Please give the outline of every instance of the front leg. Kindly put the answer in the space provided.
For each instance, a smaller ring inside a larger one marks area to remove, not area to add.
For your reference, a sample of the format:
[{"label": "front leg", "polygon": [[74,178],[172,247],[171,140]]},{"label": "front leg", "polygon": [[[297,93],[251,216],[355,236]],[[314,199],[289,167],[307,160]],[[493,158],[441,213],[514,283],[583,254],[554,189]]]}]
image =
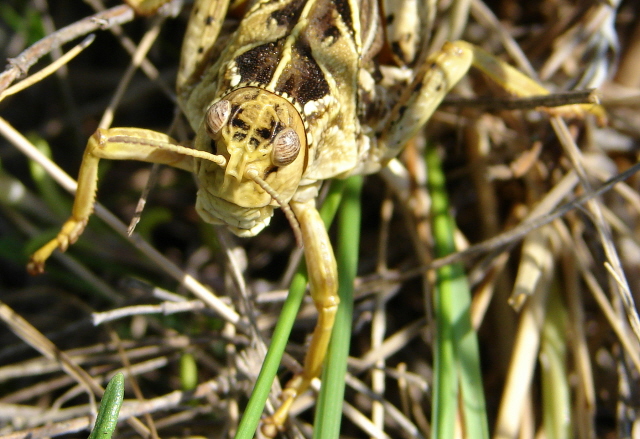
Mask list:
[{"label": "front leg", "polygon": [[304,247],[311,296],[318,311],[318,318],[304,362],[304,371],[289,381],[282,394],[282,404],[272,416],[264,420],[263,433],[269,437],[274,437],[278,430],[282,430],[292,403],[297,397],[307,390],[312,380],[320,375],[332,331],[339,302],[337,291],[338,286],[337,267],[332,246],[329,239],[325,226],[315,206],[315,200],[311,200],[304,203],[291,202],[291,207],[300,225]]},{"label": "front leg", "polygon": [[78,178],[78,185],[74,201],[71,217],[65,222],[57,236],[34,253],[31,257],[28,266],[28,271],[32,274],[39,274],[43,272],[45,263],[56,248],[65,251],[69,245],[74,243],[82,233],[92,212],[97,188],[98,172],[98,164],[100,159],[125,160],[136,160],[169,165],[189,171],[193,170],[193,156],[207,153],[180,146],[177,141],[164,134],[148,130],[132,128],[114,128],[106,130],[100,128],[90,137],[85,150]]}]

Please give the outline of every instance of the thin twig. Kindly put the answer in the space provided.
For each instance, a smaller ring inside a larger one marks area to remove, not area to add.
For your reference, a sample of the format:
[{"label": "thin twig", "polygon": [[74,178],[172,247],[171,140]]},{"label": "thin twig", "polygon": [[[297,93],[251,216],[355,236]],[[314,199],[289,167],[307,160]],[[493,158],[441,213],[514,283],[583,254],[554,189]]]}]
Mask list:
[{"label": "thin twig", "polygon": [[458,107],[470,107],[479,108],[486,111],[491,110],[512,110],[535,109],[541,107],[557,107],[566,105],[581,104],[599,104],[599,98],[595,90],[576,90],[578,91],[555,92],[551,94],[545,95],[526,97],[512,97],[502,98],[490,96],[485,96],[474,98],[468,98],[456,96],[448,96],[443,101],[443,105],[450,105]]},{"label": "thin twig", "polygon": [[160,314],[167,315],[184,312],[190,312],[202,310],[205,306],[201,300],[194,300],[183,302],[166,302],[156,305],[139,305],[120,308],[104,312],[97,312],[92,314],[93,322],[95,326],[108,322],[135,315],[154,314]]},{"label": "thin twig", "polygon": [[0,93],[0,102],[6,97],[12,95],[21,91],[40,81],[53,73],[61,67],[70,61],[91,44],[95,38],[95,34],[89,34],[84,40],[55,61],[38,72],[15,85],[8,88]]},{"label": "thin twig", "polygon": [[134,12],[129,6],[121,5],[78,21],[59,30],[35,43],[16,57],[8,60],[9,63],[5,70],[0,76],[0,92],[5,90],[15,79],[22,75],[26,75],[29,69],[41,58],[55,49],[70,41],[99,29],[107,29],[114,25],[121,24],[131,21],[134,17]]}]

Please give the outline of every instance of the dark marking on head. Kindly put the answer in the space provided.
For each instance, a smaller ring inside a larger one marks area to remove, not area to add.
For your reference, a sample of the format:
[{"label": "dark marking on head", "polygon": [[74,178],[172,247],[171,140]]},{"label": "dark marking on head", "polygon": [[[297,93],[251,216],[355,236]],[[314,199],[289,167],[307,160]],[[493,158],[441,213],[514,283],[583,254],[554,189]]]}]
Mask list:
[{"label": "dark marking on head", "polygon": [[250,124],[239,118],[236,113],[233,118],[231,123],[232,125],[233,126],[241,129],[247,131],[250,129]]},{"label": "dark marking on head", "polygon": [[255,130],[258,135],[263,139],[269,139],[271,136],[271,130],[267,128],[259,128]]},{"label": "dark marking on head", "polygon": [[210,15],[206,17],[205,21],[205,25],[209,26],[210,25],[213,23],[213,17]]},{"label": "dark marking on head", "polygon": [[245,139],[247,135],[246,133],[242,132],[235,132],[233,136],[233,140],[236,141],[241,141]]},{"label": "dark marking on head", "polygon": [[393,14],[388,14],[385,18],[387,26],[388,25],[392,25],[393,22],[395,18],[395,15]]},{"label": "dark marking on head", "polygon": [[204,48],[203,47],[199,47],[197,51],[198,54],[202,54],[204,50]]}]

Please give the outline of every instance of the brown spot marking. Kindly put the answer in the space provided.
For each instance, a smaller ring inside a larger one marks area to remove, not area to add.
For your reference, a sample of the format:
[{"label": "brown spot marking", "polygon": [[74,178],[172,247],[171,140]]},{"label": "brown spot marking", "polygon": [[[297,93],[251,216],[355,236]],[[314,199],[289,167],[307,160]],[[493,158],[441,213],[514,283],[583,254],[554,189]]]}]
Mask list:
[{"label": "brown spot marking", "polygon": [[233,139],[235,141],[241,141],[245,139],[247,135],[246,133],[240,132],[236,132],[235,134],[234,132]]},{"label": "brown spot marking", "polygon": [[302,11],[303,6],[304,2],[301,0],[295,0],[291,1],[282,8],[271,13],[270,18],[276,21],[279,26],[285,26],[290,29],[295,25]]},{"label": "brown spot marking", "polygon": [[270,138],[271,136],[271,130],[267,128],[259,128],[255,130],[258,135],[265,140]]},{"label": "brown spot marking", "polygon": [[243,120],[238,117],[234,117],[232,121],[232,126],[247,131],[250,129],[250,124],[249,124]]},{"label": "brown spot marking", "polygon": [[303,106],[306,102],[320,99],[328,94],[330,90],[323,73],[313,56],[310,46],[304,35],[301,35],[299,39],[295,42],[292,60],[279,80],[276,89],[280,92],[286,93],[294,98]]},{"label": "brown spot marking", "polygon": [[268,83],[272,77],[278,64],[284,41],[283,39],[277,41],[264,44],[251,49],[237,57],[235,61],[241,78],[241,82],[257,82],[263,84]]}]

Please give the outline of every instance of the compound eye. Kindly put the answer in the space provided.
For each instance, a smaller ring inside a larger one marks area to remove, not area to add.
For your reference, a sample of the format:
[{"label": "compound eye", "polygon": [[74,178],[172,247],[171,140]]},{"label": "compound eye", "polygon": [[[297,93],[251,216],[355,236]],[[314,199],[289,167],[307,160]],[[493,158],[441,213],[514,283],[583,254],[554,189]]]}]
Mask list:
[{"label": "compound eye", "polygon": [[293,162],[297,157],[300,151],[301,145],[299,137],[295,130],[289,127],[284,129],[277,134],[273,140],[272,163],[276,166],[285,166]]},{"label": "compound eye", "polygon": [[226,124],[230,116],[231,110],[231,103],[227,100],[221,100],[214,104],[207,110],[205,123],[207,131],[210,136],[219,132],[222,127]]}]

